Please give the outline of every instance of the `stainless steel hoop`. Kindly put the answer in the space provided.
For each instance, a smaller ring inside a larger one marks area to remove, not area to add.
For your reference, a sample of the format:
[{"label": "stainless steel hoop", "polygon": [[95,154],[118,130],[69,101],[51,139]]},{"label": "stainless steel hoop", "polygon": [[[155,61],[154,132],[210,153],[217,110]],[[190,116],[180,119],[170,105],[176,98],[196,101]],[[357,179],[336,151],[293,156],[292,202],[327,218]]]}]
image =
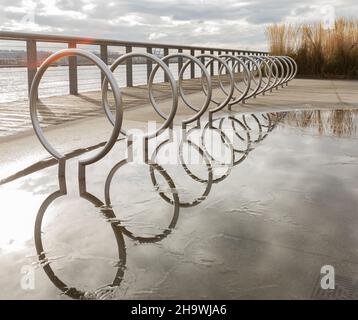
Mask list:
[{"label": "stainless steel hoop", "polygon": [[[221,89],[227,97],[221,102],[216,101],[212,96],[211,101],[212,102],[217,105],[215,108],[209,109],[210,118],[214,113],[215,113],[221,110],[226,107],[231,100],[232,97],[234,92],[235,87],[234,86],[234,77],[232,69],[230,67],[225,60],[220,58],[217,56],[210,54],[202,54],[195,57],[199,59],[206,58],[210,59],[209,60],[209,61],[205,63],[205,67],[207,68],[216,61],[220,64],[224,66],[229,77],[230,85],[228,92],[224,89],[224,86],[221,79],[219,75],[218,74],[219,85]],[[202,87],[205,94],[207,94],[207,91],[204,86],[202,80]]]},{"label": "stainless steel hoop", "polygon": [[[175,53],[166,56],[162,58],[163,63],[170,60],[174,58],[183,59],[187,60],[179,71],[179,78],[178,82],[179,90],[179,95],[183,102],[191,109],[197,113],[186,119],[182,120],[182,124],[186,125],[193,122],[201,117],[205,112],[210,104],[212,92],[211,80],[210,76],[205,67],[199,59],[190,55],[182,53]],[[208,87],[206,93],[206,98],[201,108],[198,108],[189,103],[185,96],[183,88],[182,89],[183,76],[186,69],[191,63],[198,65],[202,73],[201,78],[205,78]],[[155,66],[152,71],[149,77],[150,82],[152,82],[158,69],[158,66]],[[166,119],[166,115],[163,114],[160,109],[155,107],[157,112],[162,118]]]},{"label": "stainless steel hoop", "polygon": [[289,80],[291,80],[295,78],[297,74],[298,70],[298,66],[296,62],[292,57],[288,56],[285,57],[292,62],[294,69],[294,71],[292,75]]},{"label": "stainless steel hoop", "polygon": [[276,61],[274,62],[278,64],[280,71],[280,80],[276,83],[275,87],[277,91],[278,89],[278,88],[284,81],[286,77],[286,71],[284,61],[278,56],[270,56]]},{"label": "stainless steel hoop", "polygon": [[[225,54],[224,55],[220,55],[219,57],[224,59],[227,64],[230,60],[234,61],[234,66],[232,67],[232,71],[234,75],[235,76],[235,68],[241,66],[243,69],[243,73],[247,74],[246,75],[247,81],[243,81],[246,82],[246,86],[245,90],[241,91],[238,87],[235,81],[235,77],[234,78],[234,84],[236,91],[238,91],[242,94],[238,97],[232,97],[231,101],[228,103],[229,107],[240,102],[244,100],[250,88],[251,84],[251,75],[246,65],[239,57],[231,55]],[[219,70],[219,74],[221,74],[223,69],[222,65]]]},{"label": "stainless steel hoop", "polygon": [[66,57],[75,56],[81,56],[93,62],[103,73],[108,83],[109,82],[113,91],[115,104],[116,116],[112,118],[113,129],[110,138],[100,152],[94,155],[80,161],[80,164],[87,165],[95,162],[101,159],[110,151],[117,139],[121,129],[123,112],[122,105],[122,99],[119,87],[118,87],[116,79],[105,63],[95,55],[87,51],[79,49],[64,49],[53,54],[44,61],[35,75],[31,86],[29,102],[30,106],[30,114],[33,128],[38,138],[43,146],[51,155],[57,159],[63,159],[65,156],[59,152],[49,143],[44,134],[37,116],[37,110],[38,90],[40,82],[45,72],[51,64]]},{"label": "stainless steel hoop", "polygon": [[[260,88],[262,83],[262,72],[257,61],[249,56],[241,55],[237,55],[240,59],[244,60],[244,63],[248,63],[248,68],[250,72],[251,77],[251,83],[254,82],[256,86],[255,88],[251,88],[251,84],[249,87],[249,91],[244,100],[248,99],[255,96]],[[258,70],[258,80],[255,79],[254,72],[255,71],[254,67],[255,65],[257,72]],[[251,71],[250,69],[250,64],[252,69]]]},{"label": "stainless steel hoop", "polygon": [[290,67],[286,59],[282,56],[275,56],[275,58],[279,60],[281,62],[283,69],[283,75],[281,80],[279,84],[283,86],[284,83],[286,83],[290,75]]},{"label": "stainless steel hoop", "polygon": [[272,90],[276,85],[279,80],[279,70],[277,64],[276,64],[274,59],[270,56],[265,56],[264,59],[270,63],[268,63],[269,69],[269,71],[271,75],[270,79],[273,81],[271,83],[266,90],[267,91],[272,91]]},{"label": "stainless steel hoop", "polygon": [[[271,81],[272,74],[270,70],[270,67],[266,59],[263,58],[265,57],[257,56],[251,56],[251,58],[255,59],[259,65],[261,72],[262,79],[261,86],[257,92],[256,91],[256,95],[258,95],[267,91]],[[264,76],[265,73],[265,78]],[[268,78],[267,80],[265,79]]]},{"label": "stainless steel hoop", "polygon": [[[152,90],[154,77],[149,77],[148,86],[149,98],[152,105],[156,112],[165,120],[163,124],[154,132],[148,133],[142,137],[145,138],[151,139],[156,136],[161,132],[165,130],[172,123],[176,113],[178,104],[178,98],[177,87],[176,82],[168,66],[159,58],[154,55],[147,53],[129,53],[119,57],[111,66],[110,69],[113,73],[119,65],[127,59],[131,59],[135,57],[143,57],[153,61],[156,63],[155,69],[158,70],[159,67],[161,67],[168,78],[171,88],[173,102],[168,116],[164,115],[161,111],[154,98]],[[105,112],[110,122],[114,125],[114,120],[113,115],[110,109],[107,96],[108,92],[107,80],[105,79],[102,86],[102,99]],[[127,136],[127,131],[121,128],[121,133]]]},{"label": "stainless steel hoop", "polygon": [[288,85],[288,83],[292,77],[292,76],[294,73],[294,66],[291,60],[286,56],[281,56],[282,60],[283,59],[288,63],[289,67],[289,68],[287,72],[287,76],[284,82],[284,84]]}]

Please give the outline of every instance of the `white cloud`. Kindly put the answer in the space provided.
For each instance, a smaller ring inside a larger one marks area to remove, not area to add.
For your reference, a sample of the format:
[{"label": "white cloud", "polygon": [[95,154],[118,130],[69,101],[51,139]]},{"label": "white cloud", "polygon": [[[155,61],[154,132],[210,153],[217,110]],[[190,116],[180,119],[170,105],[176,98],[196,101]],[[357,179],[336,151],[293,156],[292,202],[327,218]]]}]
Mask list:
[{"label": "white cloud", "polygon": [[122,16],[109,21],[110,24],[115,26],[117,25],[138,26],[142,26],[146,24],[143,22],[143,18],[137,15],[133,14],[128,14],[123,16]]},{"label": "white cloud", "polygon": [[193,31],[195,33],[203,36],[208,35],[216,35],[220,34],[220,30],[219,26],[215,25],[203,25],[205,26],[200,26],[195,28]]},{"label": "white cloud", "polygon": [[[333,5],[337,16],[344,15],[351,17],[358,17],[358,5],[356,0],[294,0],[290,1],[282,0],[254,0],[250,1],[234,0],[122,0],[115,1],[97,0],[0,0],[0,30],[58,33],[91,37],[98,37],[138,41],[152,41],[160,39],[164,41],[176,44],[188,44],[218,46],[230,48],[239,48],[266,49],[265,28],[270,24],[280,22],[287,22],[316,21],[322,18],[319,9],[323,5]],[[23,19],[32,12],[34,13],[34,19]]]},{"label": "white cloud", "polygon": [[179,20],[174,20],[172,16],[161,16],[160,18],[166,25],[171,26],[179,26],[189,24],[191,23],[191,21]]},{"label": "white cloud", "polygon": [[150,33],[148,37],[149,42],[150,41],[159,39],[167,36],[167,34],[165,33],[159,33],[161,32],[157,33],[153,32],[154,33]]}]

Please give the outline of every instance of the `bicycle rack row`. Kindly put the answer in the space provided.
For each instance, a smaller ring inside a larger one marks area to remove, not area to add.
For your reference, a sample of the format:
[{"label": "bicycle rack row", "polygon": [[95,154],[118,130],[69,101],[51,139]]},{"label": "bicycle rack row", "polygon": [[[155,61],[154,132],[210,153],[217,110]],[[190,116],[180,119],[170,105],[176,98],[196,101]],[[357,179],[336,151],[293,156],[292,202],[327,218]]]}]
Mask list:
[{"label": "bicycle rack row", "polygon": [[[184,53],[171,54],[161,58],[149,53],[130,53],[122,55],[109,67],[99,58],[92,53],[79,49],[65,49],[53,54],[44,61],[35,75],[30,92],[30,113],[33,127],[40,141],[48,152],[57,159],[63,158],[62,154],[57,151],[47,140],[44,135],[37,116],[38,90],[43,75],[52,63],[70,56],[78,56],[87,59],[98,67],[104,76],[102,87],[102,101],[105,114],[113,126],[113,131],[101,153],[96,156],[81,162],[85,165],[96,162],[110,150],[120,134],[127,135],[127,131],[122,127],[123,117],[123,103],[120,89],[113,73],[120,64],[124,63],[127,59],[144,58],[155,64],[148,80],[148,91],[149,99],[155,111],[164,121],[157,131],[147,133],[145,137],[149,139],[160,134],[164,130],[173,126],[174,119],[177,111],[179,98],[187,106],[196,113],[181,121],[183,129],[193,122],[199,122],[204,114],[209,113],[209,120],[213,119],[214,115],[226,107],[231,110],[232,106],[250,99],[288,84],[295,76],[297,72],[297,65],[292,58],[285,56],[236,56],[227,54],[218,56],[207,54],[202,54],[195,57]],[[184,73],[190,64],[195,64],[200,70],[201,89],[206,98],[202,106],[198,106],[189,101],[183,89]],[[159,68],[162,69],[170,87],[172,95],[172,101],[170,110],[167,114],[161,110],[153,94],[154,79]],[[218,84],[225,98],[219,99],[214,97],[211,77],[208,70],[215,62],[219,65]],[[185,60],[179,71],[179,78],[177,82],[167,64],[173,58]],[[114,105],[115,115],[111,110],[111,106],[108,100],[109,85],[114,99]]]}]

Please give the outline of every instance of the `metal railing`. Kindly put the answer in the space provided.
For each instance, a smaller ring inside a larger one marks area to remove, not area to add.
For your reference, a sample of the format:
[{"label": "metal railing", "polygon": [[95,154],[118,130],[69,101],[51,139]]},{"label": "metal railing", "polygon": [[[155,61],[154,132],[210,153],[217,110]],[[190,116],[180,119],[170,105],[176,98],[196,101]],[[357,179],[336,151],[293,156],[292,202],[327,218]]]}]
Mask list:
[{"label": "metal railing", "polygon": [[[65,44],[69,49],[77,48],[81,45],[89,45],[98,47],[99,51],[99,56],[108,66],[109,47],[118,47],[123,48],[125,53],[130,53],[139,48],[145,49],[146,53],[153,54],[155,49],[159,49],[163,52],[163,56],[169,55],[169,50],[173,50],[180,54],[187,50],[191,56],[196,56],[198,51],[201,54],[211,54],[220,55],[224,54],[237,55],[268,56],[268,52],[243,50],[231,48],[224,48],[193,46],[168,44],[125,41],[120,41],[109,39],[100,39],[96,38],[38,34],[0,31],[0,39],[9,43],[21,43],[25,44],[24,49],[26,53],[26,58],[25,65],[27,69],[27,74],[28,90],[30,90],[34,77],[42,61],[39,56],[38,43]],[[74,56],[69,58],[68,64],[69,76],[69,94],[78,94],[79,90],[78,81],[78,65],[77,57]],[[126,87],[133,87],[133,64],[132,60],[128,59],[125,64],[126,72]],[[148,80],[152,70],[152,63],[148,61],[146,70],[147,76]],[[195,78],[195,65],[191,62],[190,69],[190,78]],[[210,76],[215,75],[213,66],[210,70]],[[179,60],[178,71],[182,68]],[[167,66],[172,62],[167,61]],[[164,81],[168,81],[167,77],[165,77]],[[104,76],[102,72],[102,82]]]}]

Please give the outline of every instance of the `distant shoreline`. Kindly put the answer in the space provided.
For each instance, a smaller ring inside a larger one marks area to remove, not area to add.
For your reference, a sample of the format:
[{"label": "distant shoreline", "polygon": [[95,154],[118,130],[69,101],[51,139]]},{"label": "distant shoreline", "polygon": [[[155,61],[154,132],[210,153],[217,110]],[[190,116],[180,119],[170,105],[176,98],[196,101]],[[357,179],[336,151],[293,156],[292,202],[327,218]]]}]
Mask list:
[{"label": "distant shoreline", "polygon": [[25,68],[28,66],[24,65],[0,65],[0,68]]},{"label": "distant shoreline", "polygon": [[[27,65],[0,65],[0,69],[3,68],[27,68]],[[148,62],[144,62],[132,61],[132,64],[135,65],[146,65],[147,63]],[[173,58],[171,59],[170,59],[169,63],[173,64],[177,64],[179,59]],[[86,64],[80,63],[82,64],[77,64],[78,67],[85,66],[95,66],[95,65],[90,63]],[[68,67],[68,64],[59,65],[53,64],[52,63],[51,67]],[[186,59],[184,57],[183,59],[183,63],[185,63]],[[126,63],[127,62],[122,62],[121,65],[125,65]],[[40,67],[40,63],[39,65],[36,67]],[[155,64],[153,61],[153,65]],[[109,66],[112,64],[108,64]]]},{"label": "distant shoreline", "polygon": [[[0,69],[13,68],[27,68],[27,65],[12,65],[2,64],[1,66],[0,64]],[[77,67],[83,67],[94,66],[96,65],[90,63],[88,64],[78,64]],[[51,68],[56,67],[68,67],[68,64],[58,65],[53,64],[52,63]],[[144,64],[148,64],[145,62],[139,62],[133,61],[132,63],[133,65]],[[170,63],[179,63],[175,61],[174,61],[170,61]],[[125,65],[127,63],[121,63],[121,65]],[[39,68],[40,66],[41,65],[36,66]],[[111,64],[107,65],[110,66],[110,65]]]}]

